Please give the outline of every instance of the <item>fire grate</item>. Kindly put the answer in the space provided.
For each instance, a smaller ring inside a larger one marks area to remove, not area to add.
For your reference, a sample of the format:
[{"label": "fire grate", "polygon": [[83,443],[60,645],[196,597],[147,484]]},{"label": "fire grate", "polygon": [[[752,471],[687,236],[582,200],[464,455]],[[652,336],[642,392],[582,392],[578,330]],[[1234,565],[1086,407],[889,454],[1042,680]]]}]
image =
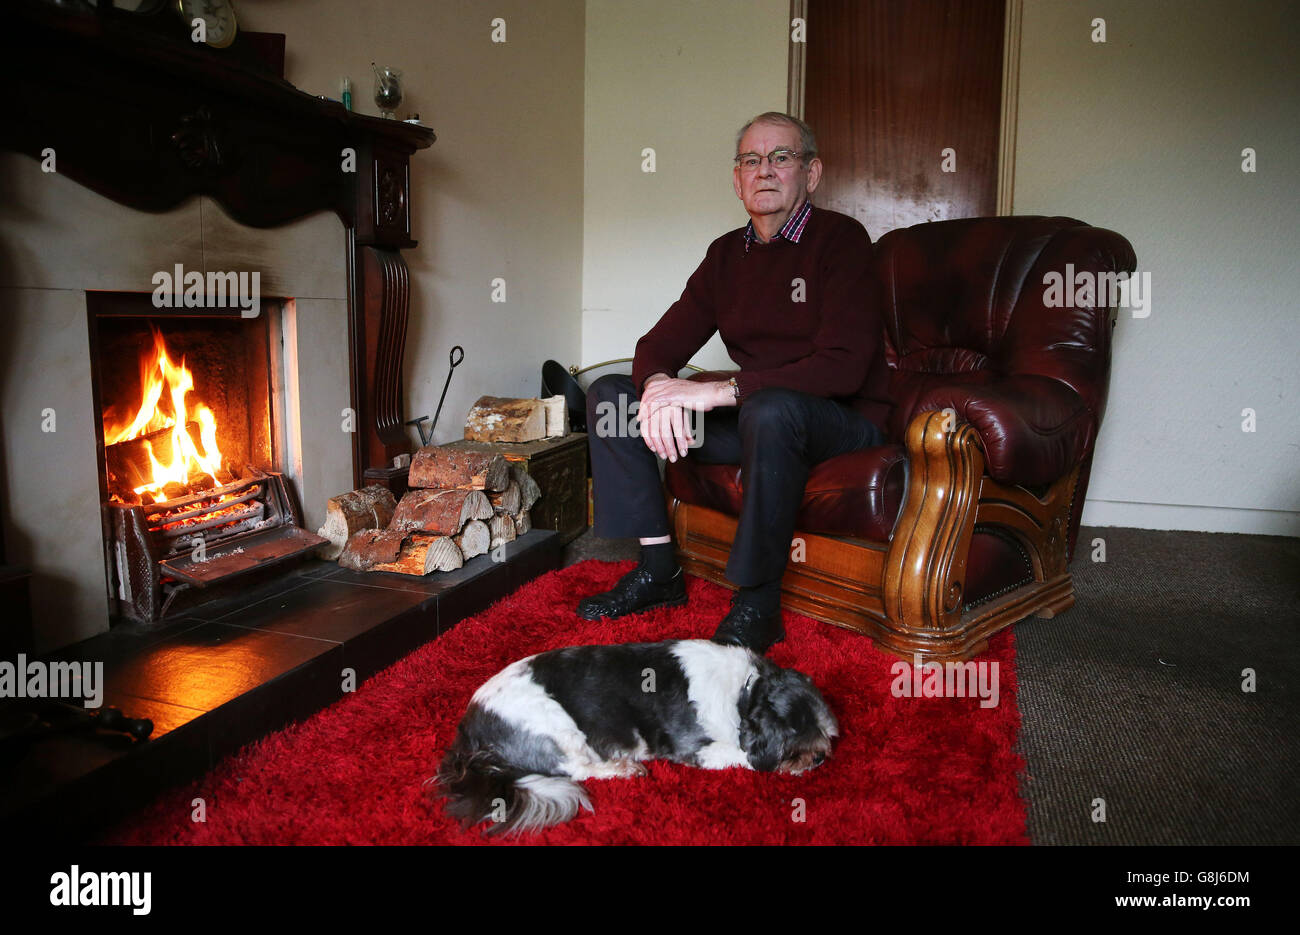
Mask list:
[{"label": "fire grate", "polygon": [[146,505],[105,504],[104,512],[110,559],[108,571],[111,599],[119,616],[145,623],[156,623],[165,617],[178,596],[192,588],[207,588],[303,555],[326,541],[300,528],[301,519],[282,475],[251,468],[236,482],[172,500]]}]

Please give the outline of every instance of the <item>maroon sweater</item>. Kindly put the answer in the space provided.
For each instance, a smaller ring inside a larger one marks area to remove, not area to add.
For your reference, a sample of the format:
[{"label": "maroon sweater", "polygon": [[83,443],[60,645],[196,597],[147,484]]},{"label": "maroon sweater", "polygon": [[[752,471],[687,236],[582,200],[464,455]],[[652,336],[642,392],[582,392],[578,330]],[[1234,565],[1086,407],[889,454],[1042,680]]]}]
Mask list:
[{"label": "maroon sweater", "polygon": [[[852,217],[815,207],[797,244],[777,237],[766,244],[754,241],[746,252],[744,227],[715,239],[677,302],[637,344],[632,377],[639,392],[647,378],[658,371],[674,376],[717,330],[731,358],[739,367],[740,403],[763,387],[782,387],[845,402],[884,429],[891,406],[887,396],[888,372],[884,356],[878,286],[871,266],[872,243],[864,227]],[[797,301],[795,278],[804,280],[803,302]]]}]

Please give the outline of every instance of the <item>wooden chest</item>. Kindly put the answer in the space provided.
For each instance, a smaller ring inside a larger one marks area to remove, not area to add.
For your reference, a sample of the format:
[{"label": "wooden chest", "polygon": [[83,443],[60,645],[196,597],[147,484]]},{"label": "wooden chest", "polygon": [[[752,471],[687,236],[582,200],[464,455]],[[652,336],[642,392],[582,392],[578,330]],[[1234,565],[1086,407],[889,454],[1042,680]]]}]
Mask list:
[{"label": "wooden chest", "polygon": [[542,495],[529,513],[534,528],[557,530],[565,544],[585,531],[588,525],[587,483],[588,471],[587,437],[585,433],[574,433],[563,437],[518,443],[495,443],[460,440],[444,447],[500,453],[509,460],[521,463],[539,485]]}]

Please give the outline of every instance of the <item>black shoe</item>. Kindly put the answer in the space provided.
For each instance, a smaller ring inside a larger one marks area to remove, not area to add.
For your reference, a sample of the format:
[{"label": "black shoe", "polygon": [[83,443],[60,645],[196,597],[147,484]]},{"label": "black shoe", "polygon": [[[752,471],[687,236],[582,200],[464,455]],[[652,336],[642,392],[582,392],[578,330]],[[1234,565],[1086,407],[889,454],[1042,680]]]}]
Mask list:
[{"label": "black shoe", "polygon": [[578,605],[577,612],[579,616],[589,620],[605,618],[615,618],[663,607],[685,604],[687,600],[684,574],[679,567],[674,576],[666,582],[658,583],[653,580],[648,569],[641,565],[623,577],[610,591],[584,598]]},{"label": "black shoe", "polygon": [[749,604],[738,600],[733,596],[731,609],[722,621],[711,639],[716,643],[746,647],[762,656],[771,646],[784,640],[785,633],[779,608],[774,614],[765,615]]}]

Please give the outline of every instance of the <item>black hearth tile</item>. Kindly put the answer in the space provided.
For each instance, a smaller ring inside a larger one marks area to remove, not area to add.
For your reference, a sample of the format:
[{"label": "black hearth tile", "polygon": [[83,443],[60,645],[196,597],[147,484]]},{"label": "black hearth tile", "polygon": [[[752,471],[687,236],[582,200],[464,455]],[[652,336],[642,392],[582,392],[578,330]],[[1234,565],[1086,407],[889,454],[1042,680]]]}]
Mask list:
[{"label": "black hearth tile", "polygon": [[439,598],[439,632],[445,632],[461,620],[480,612],[537,575],[559,567],[562,550],[558,535],[551,531],[535,530],[505,545],[505,561],[492,561],[490,555],[477,557],[459,570],[448,575],[456,586]]},{"label": "black hearth tile", "polygon": [[307,718],[344,697],[345,662],[341,645],[323,643],[329,650],[296,667],[288,670],[229,701],[205,715],[202,722],[207,729],[210,767],[255,739]]},{"label": "black hearth tile", "polygon": [[112,627],[106,632],[63,648],[52,654],[49,658],[64,661],[102,661],[107,668],[134,657],[148,647],[174,637],[203,624],[203,620],[188,616],[169,620],[161,625],[150,626],[134,623],[123,623]]},{"label": "black hearth tile", "polygon": [[297,577],[320,578],[331,577],[344,570],[336,562],[317,559],[311,559],[293,568],[289,573]]},{"label": "black hearth tile", "polygon": [[414,608],[427,607],[430,622],[429,639],[436,635],[434,599],[416,591],[368,588],[330,578],[309,580],[306,586],[245,609],[234,611],[221,619],[221,623],[340,643],[350,640],[391,618]]},{"label": "black hearth tile", "polygon": [[105,669],[108,691],[209,711],[335,648],[336,644],[326,641],[219,623],[207,623],[149,647],[135,658]]},{"label": "black hearth tile", "polygon": [[427,598],[437,597],[453,586],[452,575],[456,575],[460,571],[447,573],[436,572],[420,577],[389,572],[357,572],[349,569],[339,568],[336,574],[327,579],[331,581],[369,588],[409,592],[419,594]]},{"label": "black hearth tile", "polygon": [[359,684],[436,637],[439,633],[437,604],[419,606],[391,618],[350,640],[343,647],[345,664],[352,669]]},{"label": "black hearth tile", "polygon": [[226,616],[232,612],[284,594],[305,586],[313,579],[292,574],[281,568],[269,568],[259,574],[247,576],[227,587],[216,586],[205,590],[214,592],[211,600],[207,600],[203,589],[190,589],[186,594],[187,600],[204,602],[184,607],[182,612],[187,616],[213,622]]}]

